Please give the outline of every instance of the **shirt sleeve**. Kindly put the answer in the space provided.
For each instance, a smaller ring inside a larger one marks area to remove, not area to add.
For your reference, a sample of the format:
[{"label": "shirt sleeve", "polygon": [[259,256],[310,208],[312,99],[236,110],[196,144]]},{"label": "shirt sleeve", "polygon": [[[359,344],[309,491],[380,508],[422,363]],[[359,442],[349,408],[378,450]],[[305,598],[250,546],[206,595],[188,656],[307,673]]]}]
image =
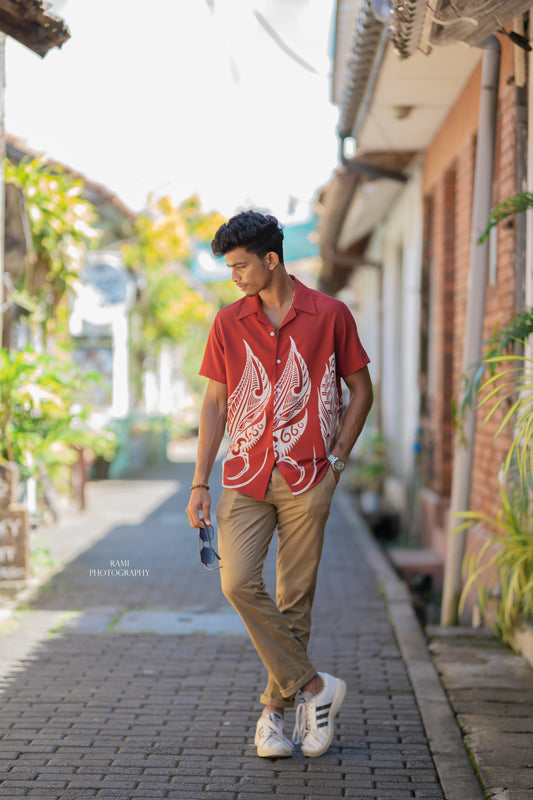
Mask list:
[{"label": "shirt sleeve", "polygon": [[335,336],[337,369],[340,376],[345,377],[358,371],[367,365],[370,361],[369,357],[364,349],[359,337],[356,323],[352,314],[345,304],[341,302],[339,312],[336,317]]},{"label": "shirt sleeve", "polygon": [[220,317],[220,313],[218,313],[215,319],[209,334],[199,374],[209,379],[222,383],[227,383],[226,362],[226,352]]}]

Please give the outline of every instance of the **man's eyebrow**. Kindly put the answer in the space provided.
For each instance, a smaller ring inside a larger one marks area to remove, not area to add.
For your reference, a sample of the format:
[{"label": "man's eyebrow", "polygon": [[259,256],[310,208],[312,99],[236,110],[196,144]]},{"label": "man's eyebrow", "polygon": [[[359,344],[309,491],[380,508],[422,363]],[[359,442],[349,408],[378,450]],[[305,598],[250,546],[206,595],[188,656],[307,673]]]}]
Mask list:
[{"label": "man's eyebrow", "polygon": [[226,265],[228,268],[239,267],[244,265],[248,262],[244,261],[240,261],[242,262],[236,262],[232,264],[227,262],[226,261]]}]

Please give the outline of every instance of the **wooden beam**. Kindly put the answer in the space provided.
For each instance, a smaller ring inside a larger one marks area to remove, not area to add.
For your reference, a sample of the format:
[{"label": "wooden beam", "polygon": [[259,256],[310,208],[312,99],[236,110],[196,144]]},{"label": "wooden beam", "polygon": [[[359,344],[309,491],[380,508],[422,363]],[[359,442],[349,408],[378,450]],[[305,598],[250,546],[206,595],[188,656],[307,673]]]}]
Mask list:
[{"label": "wooden beam", "polygon": [[63,20],[47,12],[48,5],[43,3],[39,0],[0,0],[0,30],[43,58],[52,47],[59,47],[70,38],[70,33]]}]

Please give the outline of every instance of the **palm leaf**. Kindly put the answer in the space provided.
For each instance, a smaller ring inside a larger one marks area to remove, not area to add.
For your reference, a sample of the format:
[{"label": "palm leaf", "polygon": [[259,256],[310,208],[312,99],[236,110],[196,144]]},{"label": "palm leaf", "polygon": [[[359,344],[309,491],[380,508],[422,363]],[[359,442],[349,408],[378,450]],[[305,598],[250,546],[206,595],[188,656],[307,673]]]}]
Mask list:
[{"label": "palm leaf", "polygon": [[525,192],[521,192],[510,197],[498,204],[491,210],[486,228],[478,239],[479,244],[484,243],[488,237],[490,230],[503,220],[509,217],[533,207],[533,193]]}]

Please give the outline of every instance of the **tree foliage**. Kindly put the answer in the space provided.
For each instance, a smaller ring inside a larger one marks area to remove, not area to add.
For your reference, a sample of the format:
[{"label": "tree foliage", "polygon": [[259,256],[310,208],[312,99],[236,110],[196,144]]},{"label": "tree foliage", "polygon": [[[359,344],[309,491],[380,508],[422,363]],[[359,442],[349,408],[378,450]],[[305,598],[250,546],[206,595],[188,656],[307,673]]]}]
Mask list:
[{"label": "tree foliage", "polygon": [[191,259],[190,236],[210,236],[212,227],[219,225],[220,215],[204,215],[201,211],[197,198],[191,198],[179,207],[175,206],[169,196],[156,200],[149,198],[149,213],[138,216],[136,223],[136,234],[134,240],[121,248],[125,264],[142,277],[146,284],[137,309],[141,319],[141,341],[146,354],[156,353],[165,342],[185,342],[191,328],[207,328],[215,309],[212,304],[203,299],[187,279],[188,275],[184,268]]},{"label": "tree foliage", "polygon": [[38,158],[31,160],[24,158],[17,164],[6,159],[5,170],[6,181],[19,187],[23,194],[31,231],[31,249],[27,265],[20,283],[12,289],[13,299],[25,312],[31,324],[45,325],[52,320],[56,308],[77,279],[85,251],[97,242],[101,232],[96,226],[97,216],[96,210],[83,196],[83,182],[58,166],[50,166]]}]

